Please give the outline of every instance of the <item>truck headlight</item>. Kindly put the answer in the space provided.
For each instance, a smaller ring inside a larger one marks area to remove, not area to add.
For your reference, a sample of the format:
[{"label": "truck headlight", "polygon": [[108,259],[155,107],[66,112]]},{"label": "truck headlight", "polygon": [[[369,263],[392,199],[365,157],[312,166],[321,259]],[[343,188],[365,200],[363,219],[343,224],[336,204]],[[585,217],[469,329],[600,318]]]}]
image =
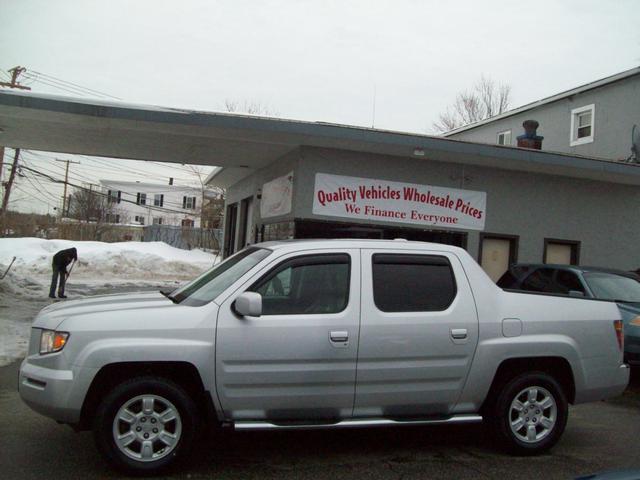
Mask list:
[{"label": "truck headlight", "polygon": [[68,340],[69,336],[69,332],[61,332],[50,330],[42,330],[40,342],[40,349],[39,353],[44,354],[57,352],[62,350],[66,344]]}]

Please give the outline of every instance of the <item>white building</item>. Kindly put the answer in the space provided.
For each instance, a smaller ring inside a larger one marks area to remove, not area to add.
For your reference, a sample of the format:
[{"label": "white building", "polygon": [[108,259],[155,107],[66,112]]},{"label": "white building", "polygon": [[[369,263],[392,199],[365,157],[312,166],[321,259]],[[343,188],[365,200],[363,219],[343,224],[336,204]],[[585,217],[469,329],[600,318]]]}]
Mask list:
[{"label": "white building", "polygon": [[143,225],[157,224],[179,226],[200,227],[200,216],[202,197],[202,191],[197,188],[185,186],[168,185],[110,180],[100,180],[102,190],[115,205],[112,213],[108,214],[108,220],[112,223]]}]

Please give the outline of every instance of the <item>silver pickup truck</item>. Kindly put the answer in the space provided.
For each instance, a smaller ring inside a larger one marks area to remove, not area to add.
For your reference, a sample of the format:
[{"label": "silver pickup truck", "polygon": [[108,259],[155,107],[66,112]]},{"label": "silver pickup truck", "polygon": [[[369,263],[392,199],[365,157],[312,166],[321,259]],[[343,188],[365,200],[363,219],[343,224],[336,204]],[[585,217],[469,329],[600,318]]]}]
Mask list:
[{"label": "silver pickup truck", "polygon": [[142,293],[100,296],[54,304],[43,309],[34,321],[28,355],[20,368],[19,389],[23,400],[36,411],[79,429],[93,429],[98,448],[114,465],[130,471],[154,472],[187,455],[198,432],[210,424],[233,427],[237,430],[363,427],[486,422],[493,426],[497,439],[515,454],[533,454],[549,449],[560,439],[567,421],[568,404],[596,401],[620,394],[628,384],[629,370],[623,362],[623,333],[619,310],[614,303],[589,299],[507,292],[498,288],[465,250],[445,245],[403,241],[327,240],[262,243],[245,249],[171,293]]}]

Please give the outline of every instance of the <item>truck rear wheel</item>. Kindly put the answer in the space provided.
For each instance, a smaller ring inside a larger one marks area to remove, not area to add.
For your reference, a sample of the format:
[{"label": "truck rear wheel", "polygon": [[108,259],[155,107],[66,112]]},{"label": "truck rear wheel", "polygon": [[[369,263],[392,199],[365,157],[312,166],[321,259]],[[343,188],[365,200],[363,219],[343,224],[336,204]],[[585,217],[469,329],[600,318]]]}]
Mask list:
[{"label": "truck rear wheel", "polygon": [[95,441],[100,452],[116,467],[130,473],[151,473],[164,469],[188,452],[196,433],[197,419],[197,407],[190,397],[179,385],[160,377],[139,377],[119,384],[107,395],[97,408],[93,429]]},{"label": "truck rear wheel", "polygon": [[568,402],[562,388],[554,378],[545,372],[532,372],[517,376],[505,385],[497,397],[493,419],[495,431],[499,440],[511,453],[519,455],[533,455],[541,453],[551,448],[560,438],[565,428],[568,415]]}]

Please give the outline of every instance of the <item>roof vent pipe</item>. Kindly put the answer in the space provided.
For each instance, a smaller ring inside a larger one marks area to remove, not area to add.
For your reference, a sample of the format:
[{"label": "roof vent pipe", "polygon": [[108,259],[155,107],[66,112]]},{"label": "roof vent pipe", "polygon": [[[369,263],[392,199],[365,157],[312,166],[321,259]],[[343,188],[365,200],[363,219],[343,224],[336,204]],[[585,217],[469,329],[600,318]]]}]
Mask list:
[{"label": "roof vent pipe", "polygon": [[525,132],[524,134],[517,137],[517,146],[520,148],[525,148],[541,150],[542,142],[545,137],[537,135],[536,131],[539,126],[538,122],[534,120],[524,120],[523,125]]},{"label": "roof vent pipe", "polygon": [[169,180],[169,185],[173,185],[174,178],[172,177],[170,177]]}]

